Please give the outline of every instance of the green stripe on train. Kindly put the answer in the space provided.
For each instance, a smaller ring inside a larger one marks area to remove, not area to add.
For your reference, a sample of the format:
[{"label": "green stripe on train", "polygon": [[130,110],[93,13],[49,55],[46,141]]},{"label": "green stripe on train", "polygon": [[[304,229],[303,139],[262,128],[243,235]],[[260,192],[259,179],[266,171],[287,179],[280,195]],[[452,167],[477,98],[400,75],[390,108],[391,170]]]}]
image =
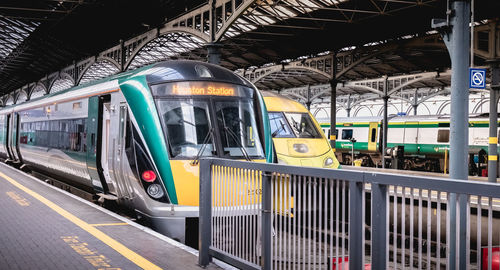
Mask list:
[{"label": "green stripe on train", "polygon": [[[440,122],[438,123],[420,123],[416,124],[412,123],[413,124],[399,123],[389,123],[388,127],[391,128],[449,128],[449,122]],[[350,128],[369,127],[369,124],[344,123],[342,124],[337,124],[335,128]],[[489,127],[489,123],[477,122],[470,122],[468,127],[479,128],[485,128]],[[322,123],[319,125],[323,128],[329,128],[331,124]],[[378,127],[381,126],[379,122]],[[498,124],[500,125],[500,121]]]},{"label": "green stripe on train", "polygon": [[143,135],[146,145],[150,151],[165,186],[171,202],[174,204],[178,203],[176,191],[171,167],[168,156],[166,142],[154,101],[145,78],[145,76],[135,76],[131,78],[123,80],[119,80],[120,87],[129,105],[132,112],[138,123],[141,123],[140,131]]},{"label": "green stripe on train", "polygon": [[[388,143],[386,147],[391,148],[398,146],[404,146],[405,154],[419,154],[423,155],[440,154],[444,154],[447,148],[449,153],[450,146],[447,144],[414,144]],[[352,143],[348,142],[336,141],[336,149],[341,152],[348,152],[352,150]],[[354,151],[368,151],[368,142],[354,142]],[[474,145],[469,147],[469,149],[474,149],[478,152],[482,148],[487,154],[488,150],[488,145]],[[377,142],[377,150],[379,146]]]}]

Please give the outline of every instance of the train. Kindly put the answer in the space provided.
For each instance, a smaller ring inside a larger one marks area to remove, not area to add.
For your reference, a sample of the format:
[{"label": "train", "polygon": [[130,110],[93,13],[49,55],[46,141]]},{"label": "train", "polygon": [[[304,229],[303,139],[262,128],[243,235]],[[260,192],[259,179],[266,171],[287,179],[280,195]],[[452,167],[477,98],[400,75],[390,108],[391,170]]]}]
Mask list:
[{"label": "train", "polygon": [[320,126],[316,120],[302,104],[286,97],[269,91],[261,91],[269,116],[270,125],[278,163],[297,166],[303,166],[339,169],[339,164],[331,147],[329,142],[322,131]]},{"label": "train", "polygon": [[141,220],[145,220],[156,230],[183,243],[193,242],[197,245],[197,234],[199,203],[199,158],[216,157],[231,159],[243,159],[261,162],[274,162],[275,158],[268,116],[263,98],[256,88],[248,81],[228,70],[218,66],[196,61],[175,60],[157,63],[79,86],[0,109],[0,157],[8,163],[21,169],[30,170],[59,180],[90,194],[98,200],[110,201],[131,211]]},{"label": "train", "polygon": [[[382,154],[385,154],[389,163],[386,167],[410,170],[422,170],[434,172],[446,172],[448,168],[449,143],[450,135],[450,115],[436,116],[432,115],[426,116],[393,116],[388,117],[387,153],[382,153],[383,117],[363,117],[337,118],[336,129],[337,139],[335,145],[337,157],[341,164],[352,164],[354,159],[362,160],[362,166],[381,167]],[[476,114],[469,117],[469,174],[484,176],[487,164],[488,151],[489,123],[488,114]],[[330,119],[320,119],[320,124],[325,134],[330,134]]]}]

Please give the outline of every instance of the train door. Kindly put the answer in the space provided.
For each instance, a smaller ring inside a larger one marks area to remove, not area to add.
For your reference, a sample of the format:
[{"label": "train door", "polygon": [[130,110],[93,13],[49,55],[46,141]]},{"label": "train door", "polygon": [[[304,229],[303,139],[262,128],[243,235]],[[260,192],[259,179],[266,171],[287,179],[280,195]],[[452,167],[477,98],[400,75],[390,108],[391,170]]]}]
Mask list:
[{"label": "train door", "polygon": [[404,139],[403,143],[404,147],[404,151],[405,153],[414,154],[418,153],[418,140],[419,122],[405,122],[404,135]]},{"label": "train door", "polygon": [[101,157],[100,155],[101,151],[100,146],[101,146],[99,138],[101,132],[102,118],[100,117],[102,114],[102,104],[103,100],[102,97],[90,97],[88,107],[87,132],[87,166],[88,172],[91,178],[92,185],[94,189],[97,193],[107,193],[105,182],[102,175],[102,168],[100,162]]},{"label": "train door", "polygon": [[370,122],[369,125],[368,144],[368,151],[372,152],[376,151],[377,147],[377,138],[378,122]]},{"label": "train door", "polygon": [[128,171],[129,172],[125,150],[128,116],[128,107],[122,96],[116,94],[112,96],[111,105],[114,109],[110,116],[110,126],[111,130],[109,143],[110,151],[108,155],[108,166],[110,166],[111,177],[115,180],[117,193],[120,193],[120,197],[127,198],[132,198],[133,191],[129,179]]},{"label": "train door", "polygon": [[7,125],[6,120],[7,122],[7,117],[4,115],[0,115],[0,157],[4,158],[8,158],[7,149]]},{"label": "train door", "polygon": [[110,102],[102,103],[102,107],[103,115],[102,113],[101,150],[101,161],[102,173],[105,180],[107,188],[109,193],[113,195],[117,195],[116,184],[113,178],[111,177],[109,169],[110,144],[111,130],[111,119],[110,112],[111,106]]},{"label": "train door", "polygon": [[19,119],[18,115],[14,113],[15,114],[9,114],[8,117],[8,135],[7,146],[9,155],[11,160],[15,162],[19,161],[18,150],[18,129]]}]

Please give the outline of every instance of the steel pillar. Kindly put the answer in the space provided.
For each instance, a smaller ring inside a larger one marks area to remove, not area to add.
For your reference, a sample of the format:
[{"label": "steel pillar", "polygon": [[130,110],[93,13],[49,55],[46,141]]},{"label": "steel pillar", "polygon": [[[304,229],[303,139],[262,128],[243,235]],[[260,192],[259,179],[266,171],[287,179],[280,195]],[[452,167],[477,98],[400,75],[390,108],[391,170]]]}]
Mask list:
[{"label": "steel pillar", "polygon": [[349,94],[348,97],[346,109],[347,115],[347,117],[350,117],[350,113],[352,108],[351,107],[351,94]]},{"label": "steel pillar", "polygon": [[335,150],[336,144],[337,135],[336,132],[336,108],[337,110],[336,103],[336,96],[337,82],[334,78],[330,81],[331,91],[331,100],[330,105],[331,103],[330,116],[330,143],[331,147]]},{"label": "steel pillar", "polygon": [[388,122],[388,102],[389,96],[387,95],[388,93],[388,82],[387,77],[386,75],[384,82],[383,89],[384,97],[383,95],[384,107],[383,122],[382,153],[382,168],[385,168],[385,160],[387,145]]},{"label": "steel pillar", "polygon": [[222,44],[214,43],[209,43],[205,46],[207,47],[208,55],[208,63],[214,64],[216,65],[220,65],[221,59],[221,54],[220,50],[223,46]]},{"label": "steel pillar", "polygon": [[[470,0],[454,0],[451,4],[451,10],[446,11],[449,17],[445,20],[434,19],[432,23],[434,27],[440,30],[451,57],[451,67],[452,71],[451,82],[451,108],[450,131],[450,178],[468,180],[468,127],[469,123],[468,114],[468,99],[469,91],[468,78],[469,58],[464,56],[469,56],[469,51],[470,31],[469,27],[470,19]],[[456,222],[450,223],[450,239],[448,265],[450,269],[466,269],[466,220],[466,200],[459,200],[460,218],[458,221],[459,225],[459,232],[457,236]],[[456,207],[457,195],[452,193],[450,196],[450,221],[456,221],[457,216]],[[457,261],[457,248],[459,252],[459,256]],[[456,238],[458,235],[458,242]]]},{"label": "steel pillar", "polygon": [[311,100],[311,88],[309,84],[307,87],[307,97],[306,106],[308,111],[310,111],[311,103],[312,103]]},{"label": "steel pillar", "polygon": [[498,136],[497,132],[498,128],[498,90],[500,90],[500,69],[498,66],[498,62],[491,64],[492,81],[491,82],[490,101],[489,124],[489,136],[488,159],[488,181],[496,184],[497,180],[498,154],[498,150],[497,146],[498,142]]},{"label": "steel pillar", "polygon": [[413,105],[412,105],[414,113],[414,115],[417,115],[418,103],[418,89],[415,89],[414,97],[413,101]]}]

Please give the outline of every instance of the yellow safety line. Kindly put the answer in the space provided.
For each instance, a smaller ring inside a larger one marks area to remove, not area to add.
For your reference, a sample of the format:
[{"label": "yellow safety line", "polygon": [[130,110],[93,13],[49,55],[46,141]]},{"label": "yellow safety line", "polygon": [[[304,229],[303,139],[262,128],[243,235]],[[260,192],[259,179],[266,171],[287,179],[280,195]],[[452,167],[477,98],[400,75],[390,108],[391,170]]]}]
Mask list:
[{"label": "yellow safety line", "polygon": [[127,223],[104,223],[100,224],[88,224],[95,227],[98,226],[115,226],[126,225],[130,225]]},{"label": "yellow safety line", "polygon": [[497,161],[497,155],[488,155],[488,160]]},{"label": "yellow safety line", "polygon": [[120,243],[89,224],[80,219],[34,191],[24,186],[13,179],[4,174],[0,172],[0,176],[12,184],[25,192],[41,202],[62,216],[89,233],[134,263],[138,266],[144,269],[162,269]]}]

